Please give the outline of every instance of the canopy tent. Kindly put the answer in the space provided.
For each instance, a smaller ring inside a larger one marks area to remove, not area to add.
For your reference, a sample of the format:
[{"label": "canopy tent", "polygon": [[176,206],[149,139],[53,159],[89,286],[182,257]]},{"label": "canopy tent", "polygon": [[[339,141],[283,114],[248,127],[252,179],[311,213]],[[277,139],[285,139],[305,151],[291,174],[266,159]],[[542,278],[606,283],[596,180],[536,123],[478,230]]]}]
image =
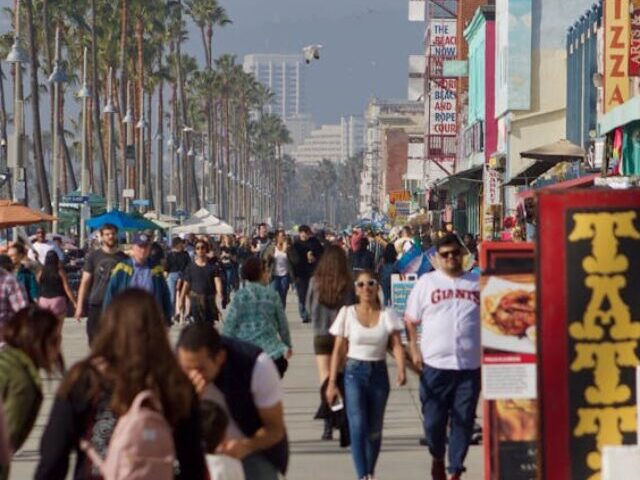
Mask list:
[{"label": "canopy tent", "polygon": [[47,222],[56,220],[56,217],[47,214],[30,208],[20,203],[9,200],[0,200],[0,228],[29,225],[42,222]]},{"label": "canopy tent", "polygon": [[173,228],[172,232],[175,234],[181,234],[190,233],[197,234],[220,235],[235,233],[233,227],[218,218],[212,214],[206,209],[203,208],[195,213],[180,226]]},{"label": "canopy tent", "polygon": [[118,210],[113,210],[100,216],[94,217],[87,221],[87,226],[92,229],[97,229],[106,224],[111,224],[116,226],[121,231],[126,231],[155,230],[160,230],[161,228],[153,222],[141,216],[134,216]]},{"label": "canopy tent", "polygon": [[179,219],[170,215],[163,214],[159,214],[154,211],[149,211],[143,215],[145,218],[150,220],[162,228],[166,230],[177,226]]}]

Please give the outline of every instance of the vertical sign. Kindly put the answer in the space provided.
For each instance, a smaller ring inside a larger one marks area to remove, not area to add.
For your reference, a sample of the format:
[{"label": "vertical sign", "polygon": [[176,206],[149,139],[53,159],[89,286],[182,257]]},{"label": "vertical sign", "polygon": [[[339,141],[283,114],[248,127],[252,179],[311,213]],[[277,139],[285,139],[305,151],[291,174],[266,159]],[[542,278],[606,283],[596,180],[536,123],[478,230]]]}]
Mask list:
[{"label": "vertical sign", "polygon": [[602,447],[635,444],[637,440],[636,395],[636,368],[640,363],[640,297],[637,290],[640,283],[640,189],[631,189],[626,191],[596,190],[541,192],[537,195],[540,221],[538,233],[538,346],[540,358],[539,382],[539,402],[541,417],[542,478],[546,480],[601,480]]},{"label": "vertical sign", "polygon": [[605,0],[604,15],[605,49],[604,65],[605,69],[604,80],[604,107],[605,113],[629,99],[629,81],[628,77],[630,36],[629,0]]},{"label": "vertical sign", "polygon": [[456,119],[457,111],[457,101],[456,96],[457,82],[456,78],[431,79],[430,98],[430,118],[429,123],[431,135],[438,135],[455,136],[457,132],[457,123]]},{"label": "vertical sign", "polygon": [[631,12],[631,23],[630,44],[629,63],[628,72],[629,76],[640,76],[640,0],[633,0]]}]

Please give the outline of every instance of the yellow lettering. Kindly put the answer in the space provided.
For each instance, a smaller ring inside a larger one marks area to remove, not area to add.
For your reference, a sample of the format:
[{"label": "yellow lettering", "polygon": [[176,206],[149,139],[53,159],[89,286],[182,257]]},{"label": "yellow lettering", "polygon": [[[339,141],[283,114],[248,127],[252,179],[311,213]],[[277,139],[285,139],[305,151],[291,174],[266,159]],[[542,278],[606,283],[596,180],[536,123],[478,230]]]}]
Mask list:
[{"label": "yellow lettering", "polygon": [[[582,340],[601,340],[605,334],[603,328],[595,323],[598,318],[602,325],[612,325],[609,332],[612,338],[616,340],[640,339],[640,323],[631,321],[631,315],[630,310],[620,296],[620,290],[626,286],[626,278],[621,275],[606,276],[590,275],[585,279],[585,285],[592,290],[592,295],[583,318],[582,322],[573,322],[569,328],[570,335],[574,338]],[[610,307],[606,310],[602,309],[605,299]]]},{"label": "yellow lettering", "polygon": [[625,255],[618,255],[618,238],[625,238],[640,239],[640,234],[634,226],[633,222],[637,216],[635,211],[608,213],[578,213],[573,215],[575,226],[569,237],[570,242],[592,239],[592,255],[585,258],[583,262],[583,268],[588,273],[596,273],[607,274],[623,272],[628,269],[628,261]]},{"label": "yellow lettering", "polygon": [[575,372],[587,369],[594,369],[594,386],[589,386],[585,391],[585,398],[588,403],[609,405],[628,401],[631,397],[632,393],[628,385],[620,384],[620,367],[635,367],[640,361],[636,355],[635,350],[637,342],[632,341],[618,343],[576,344],[576,351],[577,355],[570,369]]},{"label": "yellow lettering", "polygon": [[[601,467],[601,450],[604,445],[621,445],[623,440],[623,433],[632,433],[636,431],[636,405],[616,408],[611,407],[601,408],[584,408],[578,409],[578,424],[574,431],[574,437],[581,437],[595,434],[596,437],[596,446],[597,450],[589,453],[586,458],[586,463],[589,468],[594,471],[599,471]],[[599,472],[589,477],[589,480],[596,480],[600,478]]]}]

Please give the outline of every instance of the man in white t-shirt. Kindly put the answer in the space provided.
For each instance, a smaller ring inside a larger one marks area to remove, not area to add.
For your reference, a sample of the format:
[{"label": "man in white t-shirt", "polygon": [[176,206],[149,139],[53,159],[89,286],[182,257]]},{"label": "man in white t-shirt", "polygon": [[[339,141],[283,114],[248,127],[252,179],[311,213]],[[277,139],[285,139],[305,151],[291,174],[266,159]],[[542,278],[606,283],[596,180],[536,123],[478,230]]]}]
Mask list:
[{"label": "man in white t-shirt", "polygon": [[[479,276],[474,273],[465,273],[462,267],[463,246],[456,234],[449,234],[438,240],[437,249],[441,268],[421,277],[408,297],[405,319],[408,328],[410,352],[414,366],[422,371],[420,392],[426,441],[433,459],[432,480],[446,480],[445,459],[448,423],[451,419],[448,447],[448,470],[451,475],[449,480],[459,480],[464,470],[464,462],[471,440],[480,388],[480,307]],[[420,323],[422,329],[420,349],[417,344],[417,327]]]},{"label": "man in white t-shirt", "polygon": [[226,337],[221,337],[217,331],[209,325],[196,323],[185,328],[180,335],[177,346],[179,363],[192,382],[201,399],[215,402],[228,414],[229,420],[224,442],[218,447],[218,452],[241,460],[247,480],[278,480],[278,473],[285,475],[288,463],[288,447],[282,402],[283,394],[278,372],[271,358],[255,346]]},{"label": "man in white t-shirt", "polygon": [[51,250],[55,251],[62,263],[64,255],[60,248],[54,243],[46,240],[46,231],[40,227],[36,231],[35,238],[32,244],[32,249],[29,249],[28,254],[28,258],[33,261],[37,261],[42,265],[44,265],[46,254]]}]

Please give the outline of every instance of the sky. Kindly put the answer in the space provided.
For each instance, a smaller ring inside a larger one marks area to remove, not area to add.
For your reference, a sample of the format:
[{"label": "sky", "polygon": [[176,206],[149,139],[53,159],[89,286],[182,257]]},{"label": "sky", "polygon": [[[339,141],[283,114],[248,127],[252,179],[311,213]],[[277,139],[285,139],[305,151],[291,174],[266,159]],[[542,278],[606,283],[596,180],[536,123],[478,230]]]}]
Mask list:
[{"label": "sky", "polygon": [[[420,53],[425,24],[408,22],[408,0],[218,0],[225,7],[233,23],[216,31],[214,39],[214,56],[226,53],[236,54],[241,65],[245,53],[301,53],[304,46],[312,44],[323,44],[321,59],[307,66],[306,105],[317,124],[338,123],[341,115],[362,114],[369,98],[407,98],[407,85],[408,55]],[[204,64],[200,34],[193,25],[189,25],[189,39],[183,52],[197,56]],[[3,13],[0,17],[0,32],[10,29],[9,17]],[[0,0],[0,7],[11,5],[11,0]]]},{"label": "sky", "polygon": [[[220,0],[234,23],[216,31],[214,41],[214,55],[229,53],[238,55],[238,63],[242,63],[242,56],[249,53],[299,53],[306,44],[322,44],[321,60],[307,66],[307,107],[317,123],[337,123],[343,114],[362,114],[369,98],[375,96],[382,98],[406,98],[408,55],[421,53],[421,45],[425,24],[408,22],[408,0]],[[191,32],[192,53],[201,50],[199,35]]]}]

